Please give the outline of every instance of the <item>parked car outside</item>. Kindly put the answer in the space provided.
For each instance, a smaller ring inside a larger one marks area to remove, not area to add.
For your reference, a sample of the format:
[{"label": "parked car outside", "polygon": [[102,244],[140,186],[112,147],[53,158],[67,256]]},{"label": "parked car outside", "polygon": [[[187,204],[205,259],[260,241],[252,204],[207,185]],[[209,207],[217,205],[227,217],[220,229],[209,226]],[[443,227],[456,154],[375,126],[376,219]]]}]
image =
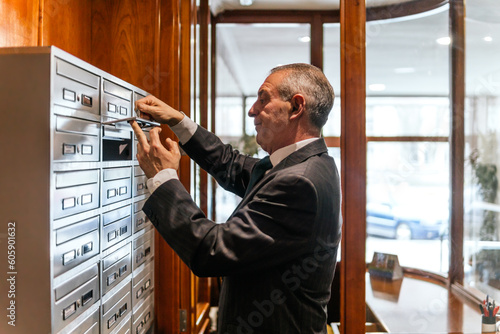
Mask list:
[{"label": "parked car outside", "polygon": [[419,207],[415,205],[394,205],[387,203],[367,202],[367,235],[378,236],[402,240],[419,239],[435,239],[445,235],[448,230],[448,219],[447,206],[441,207],[434,205],[430,205]]}]

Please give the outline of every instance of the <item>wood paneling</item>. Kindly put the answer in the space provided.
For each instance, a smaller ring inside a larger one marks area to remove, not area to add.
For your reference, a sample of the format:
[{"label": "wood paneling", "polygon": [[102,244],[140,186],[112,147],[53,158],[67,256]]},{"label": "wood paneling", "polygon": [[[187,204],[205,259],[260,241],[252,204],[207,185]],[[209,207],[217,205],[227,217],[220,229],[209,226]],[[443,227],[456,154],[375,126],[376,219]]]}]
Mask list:
[{"label": "wood paneling", "polygon": [[464,203],[464,148],[465,144],[464,131],[465,80],[465,0],[450,0],[450,9],[449,13],[451,45],[450,46],[450,117],[451,121],[450,136],[450,186],[451,184],[450,201],[452,210],[450,210],[450,237],[453,242],[450,243],[450,257],[449,280],[450,284],[457,283],[463,284],[464,272],[463,245],[464,213],[463,207]]},{"label": "wood paneling", "polygon": [[216,16],[215,19],[217,23],[308,23],[312,22],[314,17],[319,15],[324,22],[339,22],[339,10],[321,11],[279,10],[228,10]]},{"label": "wood paneling", "polygon": [[321,14],[315,14],[312,18],[310,29],[311,43],[311,48],[310,63],[318,68],[323,69],[323,22]]},{"label": "wood paneling", "polygon": [[92,37],[91,30],[91,8],[92,4],[91,0],[40,0],[40,37],[39,44],[44,46],[53,45],[62,49],[87,62],[91,62],[91,41]]},{"label": "wood paneling", "polygon": [[7,0],[5,1],[0,1],[0,47],[27,46],[36,46],[38,43],[39,7],[39,0],[26,0],[22,1],[16,0]]},{"label": "wood paneling", "polygon": [[391,19],[423,13],[433,10],[445,5],[450,1],[447,0],[415,0],[407,2],[397,3],[388,5],[378,6],[374,8],[369,8],[366,13],[366,21],[378,20]]},{"label": "wood paneling", "polygon": [[158,65],[155,60],[157,46],[158,26],[159,19],[158,12],[158,0],[146,0],[138,1],[130,0],[110,1],[92,0],[92,63],[98,67],[153,94],[157,94],[163,77],[158,70]]},{"label": "wood paneling", "polygon": [[[190,70],[191,52],[190,48],[191,28],[196,7],[194,0],[107,0],[0,0],[0,6],[0,46],[21,46],[54,45],[92,64],[157,96],[174,107],[183,110],[189,115],[190,107]],[[156,320],[155,325],[158,333],[179,333],[179,308],[188,311],[190,321],[188,330],[195,329],[197,307],[192,307],[196,297],[191,295],[192,273],[157,233],[155,239],[155,306]],[[190,162],[188,157],[183,157],[179,171],[181,181],[188,190],[190,185]],[[198,330],[206,330],[207,303],[202,305],[205,311],[197,314],[203,318]],[[168,128],[164,127],[161,137],[175,137]],[[209,291],[210,287],[202,284],[200,288]],[[201,299],[208,299],[204,293]]]},{"label": "wood paneling", "polygon": [[355,1],[341,0],[341,156],[342,172],[341,179],[343,199],[342,204],[343,213],[341,267],[341,327],[342,333],[356,334],[365,333],[365,278],[366,202],[366,170],[365,91],[365,16],[366,10],[364,1]]}]

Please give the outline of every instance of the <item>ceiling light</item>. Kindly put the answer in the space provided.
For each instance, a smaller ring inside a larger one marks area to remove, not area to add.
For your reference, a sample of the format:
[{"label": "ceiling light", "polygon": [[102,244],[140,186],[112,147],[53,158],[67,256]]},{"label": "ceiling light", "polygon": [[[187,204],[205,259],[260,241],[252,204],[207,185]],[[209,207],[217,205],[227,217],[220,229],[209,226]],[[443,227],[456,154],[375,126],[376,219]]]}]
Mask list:
[{"label": "ceiling light", "polygon": [[240,0],[240,5],[245,6],[251,6],[253,4],[253,0]]},{"label": "ceiling light", "polygon": [[308,36],[302,36],[303,37],[299,37],[298,41],[299,39],[300,42],[307,43],[311,41],[311,38]]},{"label": "ceiling light", "polygon": [[395,68],[394,71],[395,73],[400,74],[414,73],[416,71],[415,68],[411,67],[401,67],[399,68]]},{"label": "ceiling light", "polygon": [[370,84],[368,87],[370,91],[384,91],[386,88],[385,84]]},{"label": "ceiling light", "polygon": [[437,43],[441,45],[449,45],[451,42],[451,38],[449,37],[441,37],[436,40]]},{"label": "ceiling light", "polygon": [[486,36],[482,39],[487,42],[490,42],[494,39],[490,36]]}]

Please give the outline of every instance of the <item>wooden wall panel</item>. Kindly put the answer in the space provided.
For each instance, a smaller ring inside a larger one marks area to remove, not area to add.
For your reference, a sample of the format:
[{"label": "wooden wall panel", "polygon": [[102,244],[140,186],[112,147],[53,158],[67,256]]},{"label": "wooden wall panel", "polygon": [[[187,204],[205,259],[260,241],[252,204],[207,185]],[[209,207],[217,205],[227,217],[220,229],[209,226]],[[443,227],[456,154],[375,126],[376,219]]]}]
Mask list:
[{"label": "wooden wall panel", "polygon": [[[0,46],[19,46],[54,45],[116,76],[150,92],[174,107],[184,111],[189,115],[191,99],[190,88],[191,34],[196,6],[195,0],[108,0],[0,0]],[[191,295],[191,285],[194,278],[191,272],[158,234],[155,237],[155,298],[156,328],[158,333],[179,333],[179,308],[187,309],[189,316],[188,331],[195,329],[196,307],[192,307],[197,298]],[[180,175],[181,181],[188,190],[190,182],[190,162],[188,157],[182,157]],[[166,126],[161,134],[162,138],[174,136]]]},{"label": "wooden wall panel", "polygon": [[39,0],[26,0],[22,1],[16,0],[4,0],[0,2],[0,47],[23,46],[36,46],[38,42],[38,28]]},{"label": "wooden wall panel", "polygon": [[92,55],[91,62],[98,67],[122,79],[148,91],[156,95],[159,90],[160,81],[158,75],[158,67],[155,61],[156,57],[158,27],[159,21],[157,0],[142,0],[138,1],[130,0],[112,1],[92,0]]},{"label": "wooden wall panel", "polygon": [[68,52],[85,61],[90,62],[91,58],[91,0],[40,0],[40,33],[39,45],[43,46],[54,45]]}]

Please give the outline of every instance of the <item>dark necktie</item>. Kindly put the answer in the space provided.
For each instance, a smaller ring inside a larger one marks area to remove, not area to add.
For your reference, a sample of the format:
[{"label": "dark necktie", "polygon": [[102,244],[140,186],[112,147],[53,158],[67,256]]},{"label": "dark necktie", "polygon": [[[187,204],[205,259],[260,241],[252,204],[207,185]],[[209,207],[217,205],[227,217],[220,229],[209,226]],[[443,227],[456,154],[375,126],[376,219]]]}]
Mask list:
[{"label": "dark necktie", "polygon": [[268,155],[256,163],[252,171],[250,179],[245,195],[248,194],[253,187],[257,182],[261,180],[267,170],[271,169],[273,166]]}]

